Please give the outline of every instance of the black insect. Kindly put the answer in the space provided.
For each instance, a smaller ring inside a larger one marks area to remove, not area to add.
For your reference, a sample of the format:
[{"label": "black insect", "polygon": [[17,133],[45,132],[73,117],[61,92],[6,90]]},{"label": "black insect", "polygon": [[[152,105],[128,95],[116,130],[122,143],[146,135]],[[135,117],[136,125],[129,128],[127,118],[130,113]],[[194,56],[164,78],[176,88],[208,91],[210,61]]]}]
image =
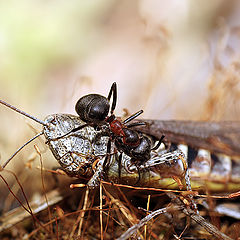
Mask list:
[{"label": "black insect", "polygon": [[[111,144],[111,140],[114,140],[117,149],[129,156],[133,162],[141,163],[150,159],[150,155],[151,151],[158,148],[161,143],[163,135],[156,146],[152,149],[152,143],[150,138],[135,130],[130,129],[135,126],[146,125],[142,122],[128,123],[144,112],[141,110],[127,118],[126,120],[122,121],[114,115],[114,111],[116,106],[117,96],[117,86],[115,82],[112,85],[107,98],[101,95],[97,94],[91,94],[81,97],[78,101],[75,107],[76,111],[80,117],[80,119],[86,122],[86,125],[90,125],[96,128],[107,123],[109,127],[110,133],[109,132],[110,138],[108,144],[107,153],[110,153]],[[113,97],[111,107],[111,111],[110,108],[110,102],[112,95]],[[73,130],[75,131],[79,130],[79,128]],[[120,155],[120,163],[122,155]],[[110,110],[110,117],[108,115]]]}]

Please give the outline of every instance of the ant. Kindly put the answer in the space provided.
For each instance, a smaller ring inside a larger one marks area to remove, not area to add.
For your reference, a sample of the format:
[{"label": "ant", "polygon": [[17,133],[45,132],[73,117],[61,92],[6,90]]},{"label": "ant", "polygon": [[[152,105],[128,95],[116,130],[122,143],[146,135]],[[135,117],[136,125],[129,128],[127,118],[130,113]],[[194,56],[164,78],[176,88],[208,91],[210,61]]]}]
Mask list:
[{"label": "ant", "polygon": [[[111,140],[114,140],[117,149],[124,153],[130,157],[132,162],[139,164],[145,162],[151,158],[150,154],[152,150],[156,150],[160,145],[164,137],[163,135],[154,148],[152,148],[152,143],[149,137],[146,136],[131,128],[135,126],[146,125],[146,123],[142,122],[128,123],[144,112],[141,110],[132,115],[122,122],[121,120],[114,115],[114,111],[116,106],[117,96],[117,85],[115,81],[112,85],[107,98],[101,95],[97,94],[89,94],[84,96],[80,98],[76,104],[75,109],[81,120],[87,123],[82,126],[72,130],[72,132],[78,131],[81,128],[88,125],[98,128],[102,125],[108,123],[110,131],[110,138],[107,145],[107,155],[109,155],[111,147]],[[119,166],[122,159],[122,154],[120,154],[119,159]],[[110,100],[113,95],[111,110],[110,109]],[[104,160],[104,168],[108,161],[109,160]],[[110,117],[108,115],[110,110]]]}]

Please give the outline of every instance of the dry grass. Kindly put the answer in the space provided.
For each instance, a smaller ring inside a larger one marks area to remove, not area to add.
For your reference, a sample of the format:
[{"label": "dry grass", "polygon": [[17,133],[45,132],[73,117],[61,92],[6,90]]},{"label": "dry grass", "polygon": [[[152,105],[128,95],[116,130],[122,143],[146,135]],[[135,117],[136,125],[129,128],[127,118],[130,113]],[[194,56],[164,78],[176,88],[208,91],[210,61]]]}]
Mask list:
[{"label": "dry grass", "polygon": [[[89,191],[87,188],[78,188],[70,190],[69,183],[61,183],[61,187],[47,192],[41,196],[37,202],[32,201],[30,204],[33,212],[36,212],[33,217],[22,208],[11,214],[7,213],[8,218],[0,218],[5,223],[17,223],[0,233],[1,239],[91,239],[116,239],[126,232],[129,228],[135,225],[137,231],[133,231],[133,240],[140,236],[140,239],[216,239],[217,234],[224,233],[231,238],[218,238],[221,239],[237,239],[240,233],[239,230],[240,223],[228,218],[221,216],[212,210],[216,204],[217,199],[212,199],[208,194],[208,202],[210,209],[203,208],[200,204],[199,215],[194,212],[188,204],[190,203],[186,194],[173,193],[162,190],[142,190],[136,187],[129,188],[103,183],[102,190],[97,189]],[[144,217],[154,214],[154,210],[166,208],[161,215],[155,213],[155,217],[149,217],[143,224],[139,225]],[[42,205],[45,210],[37,213],[37,209]],[[207,220],[211,223],[206,227],[201,227]],[[214,228],[213,225],[217,227],[215,233],[210,230]],[[48,200],[49,207],[46,206],[46,197]],[[199,202],[203,201],[203,198],[198,197]],[[25,219],[19,222],[20,218]],[[204,217],[204,222],[200,216]],[[24,218],[22,214],[26,215]]]}]

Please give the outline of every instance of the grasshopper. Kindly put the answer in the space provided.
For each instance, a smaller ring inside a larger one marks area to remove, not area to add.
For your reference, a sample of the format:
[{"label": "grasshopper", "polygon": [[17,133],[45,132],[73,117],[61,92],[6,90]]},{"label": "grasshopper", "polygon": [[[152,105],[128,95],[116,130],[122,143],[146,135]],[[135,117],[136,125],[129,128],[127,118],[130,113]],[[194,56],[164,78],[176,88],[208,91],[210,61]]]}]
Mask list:
[{"label": "grasshopper", "polygon": [[[78,116],[67,114],[53,114],[46,117],[44,121],[38,119],[1,100],[0,103],[20,113],[43,125],[43,130],[18,149],[2,166],[4,169],[7,165],[20,150],[35,139],[44,134],[46,142],[54,156],[63,169],[69,176],[78,178],[85,177],[90,179],[87,185],[91,188],[97,187],[101,178],[110,181],[120,183],[137,184],[141,186],[152,186],[165,187],[170,184],[164,179],[169,178],[178,178],[182,180],[186,179],[189,188],[189,180],[186,174],[187,167],[184,165],[185,159],[184,155],[179,149],[171,152],[162,151],[160,148],[151,152],[151,159],[138,168],[137,166],[131,163],[131,157],[123,153],[121,154],[122,162],[120,168],[118,163],[120,155],[113,146],[110,155],[110,162],[106,171],[103,171],[103,164],[107,151],[108,136],[102,135],[101,130],[97,130],[90,126],[85,126],[85,124]],[[84,127],[76,132],[70,132],[74,129],[81,127]],[[165,166],[161,176],[160,165]],[[126,166],[131,166],[131,173]],[[152,137],[152,142],[156,141]],[[170,170],[175,168],[175,172]],[[121,176],[119,180],[119,175]]]}]

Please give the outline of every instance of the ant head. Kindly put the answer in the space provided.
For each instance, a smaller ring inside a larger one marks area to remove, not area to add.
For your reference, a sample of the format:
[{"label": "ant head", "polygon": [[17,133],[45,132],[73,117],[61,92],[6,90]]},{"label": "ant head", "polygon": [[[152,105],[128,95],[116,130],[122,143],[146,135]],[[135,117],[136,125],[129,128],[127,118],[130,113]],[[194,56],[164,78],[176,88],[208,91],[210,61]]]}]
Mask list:
[{"label": "ant head", "polygon": [[77,105],[76,103],[75,109],[78,114],[80,117],[80,119],[87,123],[97,124],[98,123],[105,120],[109,112],[110,107],[110,103],[109,103],[112,96],[113,95],[110,114],[113,115],[113,112],[116,106],[117,92],[117,86],[115,82],[112,85],[107,98],[101,95],[97,94],[91,94],[84,96],[78,100]]},{"label": "ant head", "polygon": [[78,100],[77,105],[76,103],[75,109],[78,114],[79,115],[81,120],[88,123],[97,123],[105,120],[109,112],[110,104],[109,105],[109,100],[105,97],[101,95],[97,94],[90,94],[85,96],[84,96]]}]

